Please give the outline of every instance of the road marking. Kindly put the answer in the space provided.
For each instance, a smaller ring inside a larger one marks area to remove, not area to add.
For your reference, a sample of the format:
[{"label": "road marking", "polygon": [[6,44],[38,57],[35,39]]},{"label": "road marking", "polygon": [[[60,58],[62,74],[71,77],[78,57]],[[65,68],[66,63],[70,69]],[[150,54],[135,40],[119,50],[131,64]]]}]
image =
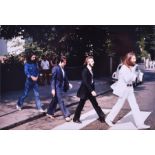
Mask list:
[{"label": "road marking", "polygon": [[128,122],[124,123],[119,123],[108,129],[111,130],[136,130],[137,129],[133,123],[131,122]]},{"label": "road marking", "polygon": [[[109,130],[137,130],[133,117],[131,112],[130,112],[126,115],[113,126],[114,127],[109,128]],[[149,112],[141,111],[141,115],[142,121],[144,121],[145,123],[145,121],[149,116],[151,113],[152,112]]]},{"label": "road marking", "polygon": [[[51,129],[54,130],[79,130],[85,127],[91,123],[97,120],[98,119],[98,115],[97,115],[95,110],[90,110],[92,111],[87,112],[82,115],[81,116],[80,120],[83,122],[81,124],[75,123],[71,121],[72,122],[66,122],[63,124],[57,126]],[[130,112],[126,115],[120,120],[112,127],[109,128],[109,130],[137,130],[136,125],[135,125],[133,117],[131,112]],[[143,121],[145,121],[151,113],[152,112],[147,112],[141,111],[141,117]],[[111,111],[109,110],[111,109],[102,109],[105,114],[106,114]]]},{"label": "road marking", "polygon": [[[81,124],[75,123],[71,121],[72,122],[65,122],[65,123],[54,128],[51,130],[79,130],[83,128],[89,124],[93,122],[98,119],[98,115],[97,115],[95,110],[90,110],[92,111],[87,112],[82,115],[81,116],[80,120],[83,122]],[[107,114],[110,110],[111,109],[102,109],[105,114]]]}]

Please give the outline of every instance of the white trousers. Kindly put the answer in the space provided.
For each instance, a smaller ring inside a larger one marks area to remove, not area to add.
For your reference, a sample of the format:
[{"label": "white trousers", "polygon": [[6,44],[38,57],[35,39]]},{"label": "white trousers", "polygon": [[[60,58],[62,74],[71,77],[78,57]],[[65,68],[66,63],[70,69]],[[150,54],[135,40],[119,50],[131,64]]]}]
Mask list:
[{"label": "white trousers", "polygon": [[120,111],[125,103],[126,99],[128,101],[131,108],[131,110],[136,126],[138,126],[144,124],[144,122],[142,120],[140,110],[138,105],[134,94],[133,89],[132,87],[129,87],[125,90],[124,95],[123,97],[119,97],[116,103],[113,107],[109,114],[108,113],[107,119],[110,119],[108,120],[113,121]]}]

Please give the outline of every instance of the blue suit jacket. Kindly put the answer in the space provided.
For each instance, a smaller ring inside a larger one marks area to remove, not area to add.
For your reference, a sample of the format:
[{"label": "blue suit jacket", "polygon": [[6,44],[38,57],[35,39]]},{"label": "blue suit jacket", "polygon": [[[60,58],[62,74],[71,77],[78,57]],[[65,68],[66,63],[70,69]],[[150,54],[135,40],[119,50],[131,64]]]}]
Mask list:
[{"label": "blue suit jacket", "polygon": [[62,88],[65,93],[69,88],[69,84],[68,79],[65,72],[64,78],[63,75],[62,71],[59,65],[58,65],[56,66],[52,69],[52,74],[51,85],[51,89],[55,89],[56,91],[61,88]]}]

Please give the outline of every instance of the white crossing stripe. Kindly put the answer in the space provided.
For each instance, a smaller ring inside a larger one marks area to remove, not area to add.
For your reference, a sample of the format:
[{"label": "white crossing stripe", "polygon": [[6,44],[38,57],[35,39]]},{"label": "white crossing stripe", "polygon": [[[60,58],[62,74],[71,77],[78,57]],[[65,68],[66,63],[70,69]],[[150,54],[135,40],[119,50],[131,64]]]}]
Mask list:
[{"label": "white crossing stripe", "polygon": [[[111,126],[110,130],[137,130],[133,117],[131,112],[130,112],[126,115],[120,120],[112,127]],[[145,123],[145,121],[151,113],[152,112],[149,112],[141,111],[141,117],[142,121],[144,121]]]},{"label": "white crossing stripe", "polygon": [[[54,130],[79,130],[85,127],[91,123],[98,119],[98,115],[97,115],[95,110],[92,110],[87,112],[83,114],[82,114],[80,119],[82,122],[81,124],[75,123],[71,121],[72,122],[66,122],[63,124],[59,125],[54,128],[51,129]],[[135,125],[133,117],[131,112],[130,112],[126,115],[120,120],[112,127],[109,128],[109,130],[137,130],[136,125]],[[152,112],[147,112],[141,111],[141,117],[143,121],[145,121],[151,113]],[[109,110],[111,109],[102,109],[105,114],[106,114],[111,111]]]},{"label": "white crossing stripe", "polygon": [[[65,123],[54,128],[51,130],[78,130],[84,128],[84,127],[98,119],[98,115],[97,115],[95,110],[90,110],[92,111],[87,112],[82,115],[81,116],[80,120],[83,122],[81,124],[75,123],[71,121],[72,122],[65,122]],[[111,110],[109,109],[102,109],[105,114],[109,112]]]}]

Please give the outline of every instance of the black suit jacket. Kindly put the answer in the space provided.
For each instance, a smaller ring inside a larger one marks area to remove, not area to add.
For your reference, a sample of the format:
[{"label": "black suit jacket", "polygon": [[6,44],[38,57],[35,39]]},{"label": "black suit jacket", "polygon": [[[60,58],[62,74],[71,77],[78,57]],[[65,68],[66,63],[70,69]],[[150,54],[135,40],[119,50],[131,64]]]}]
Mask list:
[{"label": "black suit jacket", "polygon": [[96,90],[95,89],[95,83],[93,82],[92,84],[92,80],[94,81],[94,79],[93,75],[92,75],[87,67],[85,67],[82,72],[82,81],[79,89],[77,93],[77,96],[81,98],[82,99],[87,99],[88,95],[90,95],[92,91]]}]

